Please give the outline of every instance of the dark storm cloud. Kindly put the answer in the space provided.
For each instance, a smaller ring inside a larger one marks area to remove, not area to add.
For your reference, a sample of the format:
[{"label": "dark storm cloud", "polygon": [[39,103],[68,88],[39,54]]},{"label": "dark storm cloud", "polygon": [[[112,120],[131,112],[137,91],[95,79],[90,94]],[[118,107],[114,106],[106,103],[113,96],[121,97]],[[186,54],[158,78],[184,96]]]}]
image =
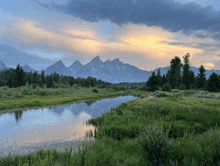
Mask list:
[{"label": "dark storm cloud", "polygon": [[[144,24],[148,26],[157,26],[169,31],[172,32],[182,31],[184,34],[189,35],[196,31],[201,30],[212,32],[217,34],[209,36],[213,38],[219,39],[220,25],[220,12],[213,10],[211,6],[203,7],[194,3],[182,4],[173,0],[139,0],[135,1],[131,0],[71,0],[68,5],[64,6],[56,5],[57,4],[43,5],[47,8],[56,9],[71,15],[87,21],[93,22],[108,20],[119,25],[125,24],[130,22],[136,24]],[[198,37],[206,37],[208,36],[203,34],[199,35],[197,32]]]}]

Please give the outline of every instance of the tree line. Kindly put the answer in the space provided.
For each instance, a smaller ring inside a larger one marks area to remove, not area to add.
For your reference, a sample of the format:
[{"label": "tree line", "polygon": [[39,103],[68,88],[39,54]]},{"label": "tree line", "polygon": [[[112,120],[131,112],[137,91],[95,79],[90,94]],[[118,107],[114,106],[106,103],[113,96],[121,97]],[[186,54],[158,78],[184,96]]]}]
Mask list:
[{"label": "tree line", "polygon": [[25,72],[19,64],[18,64],[16,68],[15,69],[11,68],[12,69],[4,70],[0,71],[0,86],[7,86],[11,88],[15,88],[17,87],[24,86],[28,83],[29,85],[33,85],[33,88],[36,88],[37,86],[41,87],[54,88],[64,85],[68,85],[72,86],[75,84],[79,85],[83,87],[92,87],[99,86],[100,88],[104,88],[109,85],[111,85],[111,83],[100,80],[101,79],[98,80],[89,76],[87,79],[79,77],[75,78],[71,76],[67,76],[61,75],[55,72],[50,74],[51,75],[45,75],[44,71],[43,69],[39,75],[37,71],[31,72]]},{"label": "tree line", "polygon": [[[190,89],[194,89],[207,90],[213,92],[219,92],[220,90],[220,75],[218,75],[214,72],[212,73],[208,79],[206,79],[206,73],[205,75],[206,70],[202,64],[200,67],[198,76],[195,76],[194,71],[190,70],[190,66],[189,59],[190,55],[188,52],[187,55],[183,56],[184,62],[184,64],[182,63],[180,58],[176,56],[175,58],[170,61],[170,68],[167,73],[162,75],[161,77],[160,69],[158,69],[157,75],[154,71],[146,83],[146,86],[142,89],[149,91],[154,91],[160,89],[167,91],[169,91],[172,89],[179,89],[183,90],[185,89],[189,90]],[[183,69],[182,71],[180,70]]]}]

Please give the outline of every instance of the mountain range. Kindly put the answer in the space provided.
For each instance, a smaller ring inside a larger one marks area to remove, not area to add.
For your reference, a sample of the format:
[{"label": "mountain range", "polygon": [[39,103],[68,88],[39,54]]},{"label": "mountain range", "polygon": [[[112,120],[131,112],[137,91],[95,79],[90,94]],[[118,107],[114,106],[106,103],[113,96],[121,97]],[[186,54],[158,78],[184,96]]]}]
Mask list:
[{"label": "mountain range", "polygon": [[[75,78],[79,77],[83,78],[87,78],[89,76],[94,77],[101,80],[113,83],[128,82],[146,82],[151,75],[154,70],[157,74],[158,69],[160,69],[161,73],[161,75],[166,74],[170,67],[157,68],[157,69],[149,71],[142,70],[136,67],[129,64],[124,63],[117,58],[118,59],[104,61],[106,62],[101,61],[99,56],[97,56],[94,58],[88,63],[84,65],[82,64],[77,60],[74,63],[68,67],[65,66],[61,60],[57,62],[45,69],[45,74],[50,74],[55,72],[63,75],[72,76]],[[220,70],[206,70],[206,78],[208,79],[210,75],[214,72],[218,74],[219,75],[220,74]],[[199,68],[197,68],[192,66],[191,65],[190,70],[194,71],[195,75],[196,76],[197,76],[199,72]],[[0,71],[4,69],[10,69],[4,63],[0,62]],[[32,71],[32,72],[36,70],[32,69],[27,65],[21,67],[28,72]],[[42,71],[38,71],[39,73]]]},{"label": "mountain range", "polygon": [[126,82],[141,82],[146,81],[151,72],[147,71],[141,70],[134,66],[121,62],[118,58],[113,60],[109,60],[105,61],[106,62],[101,61],[99,56],[96,56],[92,61],[84,65],[82,65],[79,61],[75,61],[71,66],[67,67],[61,62],[63,61],[59,61],[45,69],[45,74],[50,74],[54,72],[55,71],[60,74],[74,76],[75,78],[79,77],[83,78],[87,78],[89,76],[94,77],[101,80],[113,83]]}]

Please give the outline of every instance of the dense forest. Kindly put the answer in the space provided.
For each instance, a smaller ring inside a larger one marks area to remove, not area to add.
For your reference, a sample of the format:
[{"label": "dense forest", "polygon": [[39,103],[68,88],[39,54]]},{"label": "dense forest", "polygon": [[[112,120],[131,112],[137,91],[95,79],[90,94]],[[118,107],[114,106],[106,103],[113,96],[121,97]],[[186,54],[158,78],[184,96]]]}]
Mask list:
[{"label": "dense forest", "polygon": [[81,78],[79,77],[75,78],[71,76],[67,76],[61,75],[61,76],[57,73],[55,72],[49,75],[45,75],[44,70],[42,70],[41,74],[38,74],[37,71],[33,72],[25,72],[19,64],[18,64],[16,68],[16,69],[11,68],[11,69],[0,71],[0,86],[7,86],[11,88],[14,87],[14,88],[22,86],[24,86],[27,84],[32,85],[34,89],[38,86],[40,87],[55,88],[64,87],[62,86],[68,85],[72,86],[75,84],[79,85],[83,87],[95,87],[97,86],[101,88],[105,88],[107,86],[112,84],[101,80],[97,80],[96,78],[89,77],[85,79],[86,78]]},{"label": "dense forest", "polygon": [[[161,75],[160,70],[158,70],[157,75],[154,71],[152,74],[149,78],[146,84],[147,85],[142,88],[144,90],[150,91],[154,91],[160,89],[166,91],[171,91],[171,89],[176,89],[185,90],[194,89],[207,90],[211,92],[219,92],[220,90],[220,76],[213,72],[207,80],[205,76],[207,76],[205,74],[206,70],[202,64],[200,67],[198,76],[195,76],[194,72],[190,70],[190,65],[189,60],[190,54],[188,53],[183,57],[184,61],[184,64],[182,64],[180,58],[176,57],[170,61],[170,68],[167,73],[162,76]],[[181,71],[182,67],[184,69]]]}]

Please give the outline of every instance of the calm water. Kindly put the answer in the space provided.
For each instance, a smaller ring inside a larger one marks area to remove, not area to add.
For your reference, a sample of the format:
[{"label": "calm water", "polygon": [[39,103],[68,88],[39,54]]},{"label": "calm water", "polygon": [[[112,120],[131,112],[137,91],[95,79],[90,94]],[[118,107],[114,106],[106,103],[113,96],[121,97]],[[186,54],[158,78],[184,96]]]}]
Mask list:
[{"label": "calm water", "polygon": [[136,97],[130,96],[120,96],[120,97],[108,99],[104,99],[94,102],[84,102],[50,108],[45,108],[34,110],[21,111],[12,113],[7,113],[0,115],[0,156],[7,155],[9,151],[13,154],[23,154],[43,148],[45,149],[52,148],[58,150],[62,150],[66,148],[73,142],[77,142],[81,139],[85,139],[85,132],[95,129],[92,125],[89,126],[84,123],[89,119],[97,117],[110,110],[111,107],[114,108],[121,104],[121,103],[136,99]]}]

